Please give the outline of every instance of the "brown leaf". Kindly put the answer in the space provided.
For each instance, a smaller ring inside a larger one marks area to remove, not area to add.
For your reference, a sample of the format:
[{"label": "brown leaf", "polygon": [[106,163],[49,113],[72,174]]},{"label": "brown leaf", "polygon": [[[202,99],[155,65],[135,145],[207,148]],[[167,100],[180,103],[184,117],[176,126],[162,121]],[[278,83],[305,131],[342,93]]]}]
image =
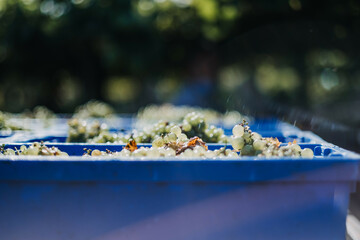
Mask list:
[{"label": "brown leaf", "polygon": [[278,148],[280,146],[281,142],[276,138],[265,138],[267,139],[269,143],[274,145]]},{"label": "brown leaf", "polygon": [[207,150],[208,150],[208,147],[207,147],[205,142],[200,138],[196,136],[196,137],[191,138],[188,143],[187,146],[190,147],[196,147],[194,146],[199,145],[203,147]]},{"label": "brown leaf", "polygon": [[187,149],[193,149],[196,145],[201,146],[208,150],[208,147],[207,147],[205,142],[200,138],[196,136],[196,137],[191,138],[188,142],[187,145],[185,145],[181,147],[176,150],[176,155],[178,155],[185,151]]},{"label": "brown leaf", "polygon": [[124,148],[132,152],[136,150],[137,149],[138,149],[137,145],[135,140],[130,140],[129,142]]}]

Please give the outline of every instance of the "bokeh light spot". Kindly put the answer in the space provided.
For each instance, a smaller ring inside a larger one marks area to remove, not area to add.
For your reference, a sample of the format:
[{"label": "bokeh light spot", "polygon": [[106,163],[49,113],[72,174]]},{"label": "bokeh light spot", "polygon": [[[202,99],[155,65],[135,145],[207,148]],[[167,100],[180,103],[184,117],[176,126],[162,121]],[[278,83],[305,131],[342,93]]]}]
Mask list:
[{"label": "bokeh light spot", "polygon": [[289,0],[289,5],[291,8],[292,9],[296,11],[298,11],[302,9],[302,5],[300,1],[301,0]]}]

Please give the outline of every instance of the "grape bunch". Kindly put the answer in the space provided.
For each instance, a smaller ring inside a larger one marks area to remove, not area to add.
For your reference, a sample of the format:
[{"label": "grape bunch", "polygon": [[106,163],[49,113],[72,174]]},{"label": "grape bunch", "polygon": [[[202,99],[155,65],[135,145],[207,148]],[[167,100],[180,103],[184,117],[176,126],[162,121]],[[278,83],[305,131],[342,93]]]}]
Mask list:
[{"label": "grape bunch", "polygon": [[103,130],[101,131],[100,131],[99,135],[96,136],[92,138],[88,138],[87,141],[89,143],[109,143],[124,144],[127,142],[130,137],[130,136],[125,135],[121,134],[112,133],[107,130]]},{"label": "grape bunch", "polygon": [[172,137],[174,135],[171,134],[171,129],[177,125],[174,123],[167,122],[163,121],[159,121],[159,122],[151,126],[146,127],[142,130],[140,131],[134,130],[132,136],[129,137],[133,138],[136,142],[141,143],[150,143],[154,141],[157,137],[161,137],[166,141],[168,137]]},{"label": "grape bunch", "polygon": [[106,124],[101,124],[97,121],[95,121],[91,124],[84,120],[80,120],[75,118],[69,120],[68,123],[69,128],[68,132],[68,136],[66,142],[88,142],[88,140],[97,137],[103,132],[108,132],[108,130]]},{"label": "grape bunch", "polygon": [[184,138],[182,136],[181,129],[177,126],[175,126],[171,129],[170,136],[167,143],[163,138],[159,136],[154,140],[151,147],[143,147],[137,148],[136,142],[132,139],[120,152],[105,151],[95,150],[91,151],[86,149],[85,156],[91,156],[95,157],[106,156],[116,157],[133,158],[150,158],[171,157],[183,159],[184,158],[220,159],[225,158],[238,158],[239,156],[235,151],[228,149],[224,147],[220,149],[212,151],[213,150],[209,150],[205,143],[198,137],[194,137],[190,139]]},{"label": "grape bunch", "polygon": [[96,100],[90,100],[90,101],[76,108],[74,115],[74,118],[79,118],[83,119],[90,118],[102,118],[109,117],[115,113],[115,110],[108,104],[107,103]]},{"label": "grape bunch", "polygon": [[183,121],[181,125],[182,130],[187,137],[189,138],[197,136],[201,138],[206,142],[211,143],[225,143],[228,141],[226,136],[224,135],[224,131],[222,128],[218,128],[213,125],[208,125],[205,118],[201,113],[191,112],[185,116]]},{"label": "grape bunch", "polygon": [[234,150],[240,151],[240,156],[260,156],[269,157],[274,156],[281,157],[285,156],[292,157],[297,157],[312,158],[314,155],[312,150],[308,148],[302,149],[296,142],[290,143],[286,146],[280,146],[281,143],[276,139],[270,138],[263,138],[260,134],[251,131],[246,121],[242,123],[234,126],[232,131],[233,135],[230,141],[232,145]]},{"label": "grape bunch", "polygon": [[122,133],[110,133],[106,124],[100,124],[97,120],[91,123],[87,121],[74,118],[74,119],[69,120],[68,124],[69,126],[67,142],[77,142],[100,143],[112,143],[123,144],[127,142],[131,139],[135,139],[136,142],[141,143],[151,143],[157,136],[161,136],[167,138],[167,134],[169,134],[171,128],[175,126],[175,124],[161,121],[156,124],[152,125],[151,127],[147,127],[140,131],[134,130],[130,134]]},{"label": "grape bunch", "polygon": [[24,128],[23,127],[16,124],[12,122],[10,117],[11,115],[7,113],[0,111],[0,130],[24,130]]},{"label": "grape bunch", "polygon": [[159,122],[149,127],[145,127],[142,131],[134,131],[132,136],[129,136],[139,143],[150,143],[156,140],[160,141],[160,139],[166,143],[173,140],[177,137],[184,141],[190,138],[194,137],[198,137],[209,143],[227,143],[227,138],[224,134],[224,130],[216,127],[212,125],[208,125],[203,115],[199,113],[191,112],[184,116],[182,123],[178,124],[162,121]]},{"label": "grape bunch", "polygon": [[[80,141],[80,140],[93,143],[108,143],[108,142],[121,144],[127,142],[131,139],[133,139],[138,143],[151,143],[156,139],[162,139],[166,144],[176,138],[176,134],[170,130],[172,129],[176,129],[179,138],[185,141],[190,138],[197,136],[209,143],[225,143],[229,140],[224,134],[224,130],[216,127],[212,125],[208,125],[203,115],[199,113],[192,112],[185,116],[181,124],[176,124],[171,122],[161,121],[153,125],[145,127],[143,130],[133,130],[131,134],[120,133],[116,134],[108,132],[106,129],[99,130],[99,124],[91,127],[89,129],[83,127],[79,128],[83,131],[79,132],[78,125],[79,121],[74,124],[69,124],[70,128],[69,133],[69,141]],[[88,134],[86,129],[91,130],[95,134]],[[80,123],[84,124],[86,123],[82,122]],[[85,134],[83,133],[85,128]]]},{"label": "grape bunch", "polygon": [[184,118],[184,116],[192,112],[196,112],[200,113],[205,116],[208,121],[212,123],[217,123],[219,118],[220,118],[222,114],[212,109],[203,108],[190,106],[176,106],[169,104],[164,104],[162,105],[149,105],[144,108],[140,109],[137,114],[137,119],[140,124],[147,125],[148,122],[153,123],[159,121],[167,121],[176,123],[180,123]]},{"label": "grape bunch", "polygon": [[14,150],[10,148],[5,149],[5,146],[0,147],[0,155],[17,155],[42,156],[68,156],[67,152],[60,151],[58,148],[54,147],[49,148],[42,143],[34,142],[28,148],[24,145],[21,146],[20,149],[16,149]]},{"label": "grape bunch", "polygon": [[225,127],[231,126],[240,121],[244,118],[248,118],[239,113],[238,111],[229,111],[225,113],[221,113],[213,109],[208,108],[204,108],[189,106],[176,106],[169,104],[165,104],[161,105],[149,105],[139,110],[137,114],[137,127],[143,127],[161,120],[166,121],[177,123],[181,123],[184,119],[184,116],[190,113],[195,112],[200,114],[205,117],[209,124],[218,124],[222,123]]},{"label": "grape bunch", "polygon": [[259,156],[268,157],[274,156],[279,157],[294,157],[313,158],[314,154],[312,150],[308,148],[301,149],[301,147],[295,142],[292,143],[289,143],[287,146],[273,147],[277,145],[270,145],[271,147],[262,152]]},{"label": "grape bunch", "polygon": [[56,118],[56,114],[45,106],[37,106],[31,111],[27,109],[18,115],[18,117],[23,118],[29,118],[45,120],[54,119]]}]

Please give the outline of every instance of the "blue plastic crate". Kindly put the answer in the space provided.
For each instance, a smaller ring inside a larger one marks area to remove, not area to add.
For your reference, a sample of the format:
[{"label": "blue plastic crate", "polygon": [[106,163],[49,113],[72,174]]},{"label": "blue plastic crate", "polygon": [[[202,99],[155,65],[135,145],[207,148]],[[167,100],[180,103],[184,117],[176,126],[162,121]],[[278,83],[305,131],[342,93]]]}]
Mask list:
[{"label": "blue plastic crate", "polygon": [[[112,151],[120,151],[126,146],[123,144],[100,144],[78,143],[47,143],[46,146],[49,147],[56,147],[62,151],[66,152],[71,156],[82,156],[85,152],[84,148],[93,150],[96,149],[103,151],[109,150]],[[349,156],[353,156],[349,152],[337,147],[319,144],[299,144],[300,147],[304,148],[308,148],[313,149],[315,158],[322,158],[330,156],[333,157],[340,157],[344,158]],[[5,148],[18,149],[23,145],[27,146],[27,147],[31,145],[31,143],[12,143],[10,144],[5,144]],[[209,150],[219,149],[223,147],[227,148],[232,149],[231,145],[217,144],[207,144]],[[151,144],[138,144],[138,147],[151,147]],[[285,143],[281,145],[286,145]]]},{"label": "blue plastic crate", "polygon": [[[350,193],[354,190],[355,184],[359,177],[359,156],[339,148],[317,144],[301,144],[301,147],[310,147],[315,151],[316,159],[271,158],[245,157],[240,160],[177,160],[173,159],[125,160],[78,157],[63,158],[49,157],[0,157],[0,239],[12,240],[17,239],[169,239],[252,239],[256,240],[279,239],[295,240],[300,239],[345,239],[345,221]],[[84,147],[115,150],[121,150],[122,146],[73,144],[52,144],[65,151],[72,151],[70,155],[79,155]],[[21,144],[14,144],[7,147],[15,147]],[[211,144],[210,148],[220,147]]]}]

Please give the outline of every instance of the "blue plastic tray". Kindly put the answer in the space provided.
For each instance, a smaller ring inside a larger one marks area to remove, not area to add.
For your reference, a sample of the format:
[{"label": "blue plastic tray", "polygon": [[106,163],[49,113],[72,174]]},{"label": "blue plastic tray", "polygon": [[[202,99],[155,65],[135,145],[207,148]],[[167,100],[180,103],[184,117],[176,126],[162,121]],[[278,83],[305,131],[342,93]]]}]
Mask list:
[{"label": "blue plastic tray", "polygon": [[[106,158],[90,158],[81,156],[84,152],[83,148],[117,151],[122,149],[123,145],[107,144],[65,144],[65,133],[52,136],[47,132],[37,135],[31,134],[17,134],[6,139],[26,142],[39,141],[48,141],[47,146],[55,146],[72,156],[68,158],[29,156],[0,156],[0,239],[12,240],[25,239],[70,239],[74,240],[93,239],[113,239],[200,240],[231,239],[276,240],[282,239],[291,240],[345,239],[345,223],[350,193],[354,190],[356,182],[359,178],[359,156],[332,145],[316,144],[300,144],[301,147],[308,147],[314,150],[315,159],[244,157],[240,159],[224,160],[213,160],[195,159],[189,160],[167,159],[133,160]],[[274,129],[277,125],[270,125],[266,129],[263,123],[263,136],[276,137],[285,142],[296,140],[300,143],[310,141],[321,141],[316,135],[283,128]],[[23,143],[6,144],[6,147],[19,148]],[[224,145],[209,144],[210,149],[218,148]]]},{"label": "blue plastic tray", "polygon": [[[359,177],[359,156],[336,147],[317,144],[305,144],[300,146],[314,148],[316,159],[301,159],[281,158],[267,159],[248,157],[237,160],[193,160],[157,159],[143,161],[139,160],[122,160],[79,157],[61,158],[14,156],[16,157],[0,157],[0,238],[9,240],[20,239],[154,239],[187,239],[207,240],[224,239],[250,239],[258,240],[279,239],[296,240],[343,239],[345,235],[345,222],[350,194],[354,189],[356,181]],[[71,155],[78,155],[85,144],[52,144],[64,150],[73,151]],[[97,145],[93,147],[117,150],[122,146],[106,145]],[[211,144],[210,148],[219,147]],[[8,147],[20,146],[15,144]]]},{"label": "blue plastic tray", "polygon": [[[107,149],[111,151],[121,151],[125,145],[119,144],[98,144],[76,143],[47,143],[46,146],[51,147],[56,147],[63,151],[67,152],[71,156],[81,156],[85,153],[84,148],[93,150],[96,149],[103,151]],[[348,156],[352,156],[350,152],[333,146],[328,146],[320,144],[298,144],[302,148],[309,148],[313,150],[315,158],[321,157],[325,157],[329,156],[334,157],[339,157],[343,158]],[[29,146],[32,143],[14,143],[10,144],[5,144],[5,148],[11,148],[15,150],[15,148],[20,149],[21,145]],[[209,150],[219,149],[225,146],[230,149],[232,149],[231,145],[215,144],[207,144]],[[138,144],[138,147],[151,147],[151,144]],[[285,143],[281,145],[286,145]]]}]

